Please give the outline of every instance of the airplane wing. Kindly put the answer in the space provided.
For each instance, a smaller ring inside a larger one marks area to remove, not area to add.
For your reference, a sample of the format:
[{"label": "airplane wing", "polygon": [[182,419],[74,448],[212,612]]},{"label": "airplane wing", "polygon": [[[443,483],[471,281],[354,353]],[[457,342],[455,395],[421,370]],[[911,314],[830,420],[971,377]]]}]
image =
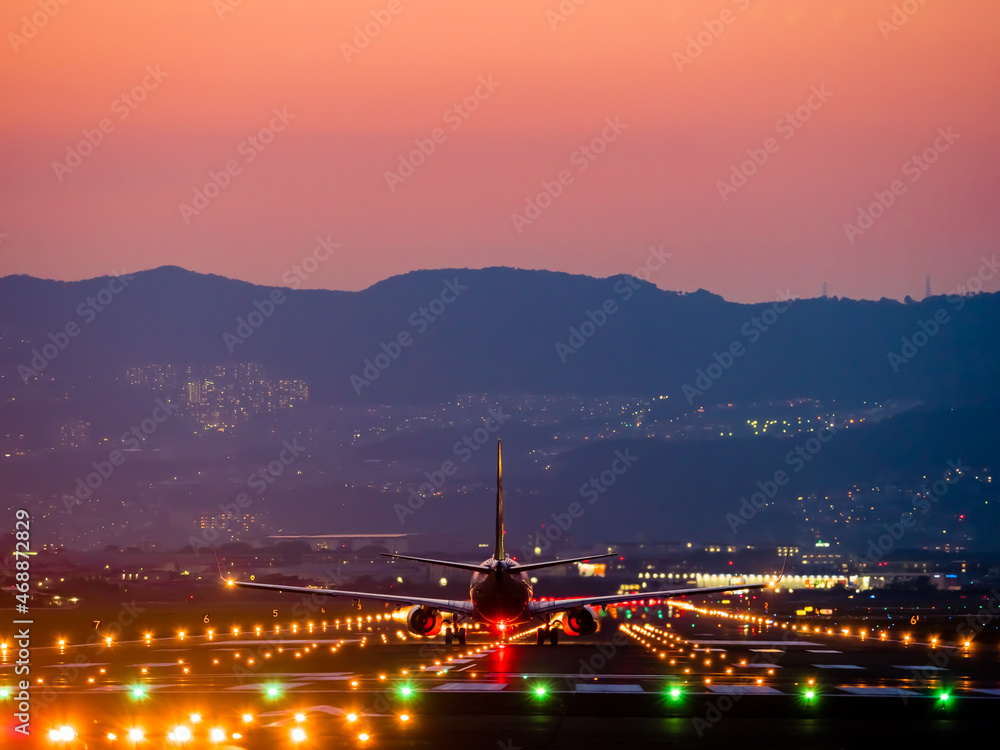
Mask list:
[{"label": "airplane wing", "polygon": [[675,589],[662,591],[645,591],[622,594],[588,597],[550,601],[532,601],[529,605],[529,612],[533,615],[540,615],[568,610],[580,606],[588,605],[601,607],[628,601],[672,598],[691,595],[730,592],[751,589],[765,588],[771,584],[760,584],[732,585],[727,586]]},{"label": "airplane wing", "polygon": [[355,592],[336,589],[305,587],[227,580],[227,586],[268,590],[286,593],[293,593],[347,598],[388,603],[400,606],[411,605],[420,605],[447,612],[470,616],[475,612],[471,601],[461,600],[445,600],[414,596],[380,594],[368,592]]}]

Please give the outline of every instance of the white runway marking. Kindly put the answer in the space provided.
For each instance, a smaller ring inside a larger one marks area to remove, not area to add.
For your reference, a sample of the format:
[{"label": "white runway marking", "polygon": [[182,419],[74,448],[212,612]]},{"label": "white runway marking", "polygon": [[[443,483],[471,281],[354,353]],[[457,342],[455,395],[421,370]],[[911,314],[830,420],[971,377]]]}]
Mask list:
[{"label": "white runway marking", "polygon": [[484,691],[500,691],[505,689],[509,685],[506,683],[494,683],[450,682],[432,688],[437,691],[473,691],[477,692]]},{"label": "white runway marking", "polygon": [[575,686],[575,692],[602,693],[641,693],[645,692],[641,686],[637,684],[592,683],[580,683]]},{"label": "white runway marking", "polygon": [[[263,683],[254,683],[256,684],[232,686],[224,689],[231,691],[260,691]],[[282,683],[279,687],[280,691],[284,691],[311,684],[307,682],[298,682],[294,683]]]},{"label": "white runway marking", "polygon": [[974,688],[975,692],[982,693],[995,696],[1000,697],[1000,689],[990,689],[980,688],[975,690]]},{"label": "white runway marking", "polygon": [[821,646],[825,644],[803,641],[797,641],[791,640],[787,641],[761,640],[723,640],[697,639],[688,639],[697,643],[698,645],[707,644],[714,646],[719,645],[724,645],[750,647],[761,646],[783,646],[787,647],[794,646],[798,647],[815,646]]},{"label": "white runway marking", "polygon": [[900,688],[890,687],[850,687],[838,686],[838,690],[844,691],[855,695],[881,697],[919,696],[920,694],[913,691]]},{"label": "white runway marking", "polygon": [[710,685],[709,688],[713,693],[729,695],[744,694],[767,695],[781,695],[784,694],[774,688],[766,686],[748,685]]},{"label": "white runway marking", "polygon": [[920,665],[893,665],[895,668],[905,670],[915,670],[944,671],[948,671],[947,669],[931,665],[922,664]]},{"label": "white runway marking", "polygon": [[758,663],[748,663],[745,665],[739,665],[742,666],[760,668],[782,668],[781,665],[767,662],[760,662]]},{"label": "white runway marking", "polygon": [[[269,648],[301,645],[312,646],[315,642],[318,646],[338,644],[340,639],[331,640],[318,638],[306,640],[300,639],[287,639],[280,637],[269,638],[267,634],[263,634],[259,639],[249,640],[227,640],[223,642],[210,642],[205,645],[214,646],[214,650],[234,650],[229,647],[265,646]],[[346,645],[355,642],[350,640],[344,640]]]},{"label": "white runway marking", "polygon": [[861,670],[865,668],[855,665],[843,664],[813,664],[812,666],[819,669],[852,669]]},{"label": "white runway marking", "polygon": [[843,653],[842,651],[827,649],[807,649],[808,652],[813,653],[829,653],[838,654]]},{"label": "white runway marking", "polygon": [[763,648],[765,649],[749,649],[753,652],[764,653],[783,653],[783,650],[781,649]]}]

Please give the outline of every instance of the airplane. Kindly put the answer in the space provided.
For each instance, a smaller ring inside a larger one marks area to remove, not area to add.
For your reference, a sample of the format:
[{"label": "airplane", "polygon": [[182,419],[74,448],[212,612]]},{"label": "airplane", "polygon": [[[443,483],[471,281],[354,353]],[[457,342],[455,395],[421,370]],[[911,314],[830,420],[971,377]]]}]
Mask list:
[{"label": "airplane", "polygon": [[616,555],[612,553],[521,564],[511,558],[504,550],[504,516],[501,444],[498,440],[495,534],[495,545],[492,557],[479,564],[448,561],[387,553],[383,556],[469,571],[472,575],[469,600],[450,600],[413,596],[270,584],[226,579],[227,586],[269,590],[281,592],[351,598],[358,609],[362,600],[392,604],[398,609],[409,604],[406,620],[409,633],[424,637],[436,636],[444,629],[445,644],[466,645],[468,624],[482,623],[497,631],[501,638],[513,627],[535,621],[542,622],[537,631],[537,643],[557,645],[560,629],[569,636],[586,636],[596,632],[598,619],[597,606],[605,611],[609,605],[640,599],[644,600],[759,589],[771,585],[767,583],[675,589],[623,594],[590,596],[549,601],[535,601],[528,573],[539,569],[588,561]]}]

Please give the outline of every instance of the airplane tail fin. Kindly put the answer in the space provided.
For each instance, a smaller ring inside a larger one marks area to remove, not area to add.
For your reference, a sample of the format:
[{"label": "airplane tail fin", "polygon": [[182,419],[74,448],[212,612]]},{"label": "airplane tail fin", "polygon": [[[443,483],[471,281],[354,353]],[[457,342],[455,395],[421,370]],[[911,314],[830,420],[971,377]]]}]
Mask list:
[{"label": "airplane tail fin", "polygon": [[502,561],[505,557],[504,543],[503,506],[502,465],[501,442],[498,440],[497,467],[496,515],[495,542],[494,558]]}]

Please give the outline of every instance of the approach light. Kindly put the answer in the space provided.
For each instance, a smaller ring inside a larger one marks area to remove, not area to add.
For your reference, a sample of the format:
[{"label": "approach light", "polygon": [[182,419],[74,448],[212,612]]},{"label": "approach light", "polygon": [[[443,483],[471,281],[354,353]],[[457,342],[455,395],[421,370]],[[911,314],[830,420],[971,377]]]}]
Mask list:
[{"label": "approach light", "polygon": [[223,729],[219,728],[213,728],[210,732],[209,736],[212,742],[218,743],[222,742],[226,740],[226,733]]},{"label": "approach light", "polygon": [[370,734],[363,732],[358,735],[358,737],[359,741],[363,742],[367,742],[370,738]]},{"label": "approach light", "polygon": [[300,713],[295,713],[294,718],[296,722],[301,723],[306,721],[306,716],[305,714],[300,712]]},{"label": "approach light", "polygon": [[242,714],[242,720],[244,724],[251,724],[254,720],[254,715],[247,713]]},{"label": "approach light", "polygon": [[137,744],[143,741],[145,737],[144,731],[140,728],[133,728],[128,731],[127,736],[128,740],[134,744]]},{"label": "approach light", "polygon": [[[66,742],[64,743],[73,742],[77,737],[77,733],[71,726],[63,726],[54,731],[56,734],[55,740],[59,742]],[[52,737],[52,733],[50,733],[50,737]]]},{"label": "approach light", "polygon": [[307,737],[306,733],[301,727],[297,727],[292,729],[290,735],[293,742],[297,743],[301,743],[305,741]]},{"label": "approach light", "polygon": [[187,726],[181,725],[176,727],[167,735],[167,739],[172,742],[179,744],[190,742],[192,738],[191,730]]},{"label": "approach light", "polygon": [[351,712],[346,715],[346,718],[349,723],[353,723],[353,722],[357,721],[358,717],[356,713]]}]

